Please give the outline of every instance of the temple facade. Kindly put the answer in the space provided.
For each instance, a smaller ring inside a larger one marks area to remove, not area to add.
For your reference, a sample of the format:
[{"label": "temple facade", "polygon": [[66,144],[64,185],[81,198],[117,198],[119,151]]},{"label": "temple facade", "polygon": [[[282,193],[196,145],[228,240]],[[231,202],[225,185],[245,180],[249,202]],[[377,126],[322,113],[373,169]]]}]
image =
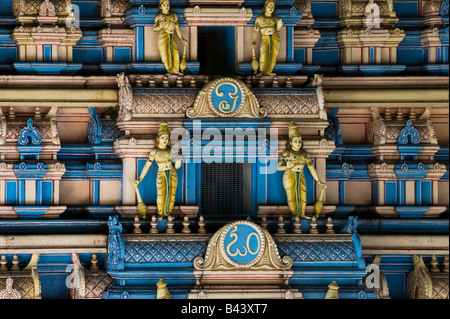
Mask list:
[{"label": "temple facade", "polygon": [[8,0],[0,2],[0,299],[449,299],[449,0]]}]

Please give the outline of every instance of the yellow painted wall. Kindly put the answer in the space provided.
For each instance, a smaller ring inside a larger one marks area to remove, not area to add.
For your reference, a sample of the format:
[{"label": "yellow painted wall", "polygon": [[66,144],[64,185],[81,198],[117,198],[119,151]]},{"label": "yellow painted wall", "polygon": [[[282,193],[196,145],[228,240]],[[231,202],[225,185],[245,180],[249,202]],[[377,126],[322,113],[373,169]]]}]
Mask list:
[{"label": "yellow painted wall", "polygon": [[370,181],[363,181],[359,182],[353,181],[355,182],[345,182],[345,205],[372,205],[372,186]]},{"label": "yellow painted wall", "polygon": [[439,205],[449,205],[449,182],[439,182],[438,196]]},{"label": "yellow painted wall", "polygon": [[121,181],[100,181],[100,205],[120,205],[121,203],[121,197],[122,185]]},{"label": "yellow painted wall", "polygon": [[90,192],[89,181],[78,181],[69,180],[65,181],[60,181],[60,205],[89,205],[89,194]]}]

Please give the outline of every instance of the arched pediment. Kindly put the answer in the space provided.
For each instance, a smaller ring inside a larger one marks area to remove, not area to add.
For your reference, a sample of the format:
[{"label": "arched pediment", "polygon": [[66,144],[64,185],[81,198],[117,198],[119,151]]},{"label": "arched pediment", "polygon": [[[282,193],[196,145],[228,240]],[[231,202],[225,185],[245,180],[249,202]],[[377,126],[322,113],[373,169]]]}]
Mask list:
[{"label": "arched pediment", "polygon": [[185,111],[188,118],[209,118],[213,117],[226,118],[263,118],[267,116],[267,110],[261,108],[253,92],[242,82],[232,78],[220,78],[209,83],[201,90],[197,96],[193,106]]}]

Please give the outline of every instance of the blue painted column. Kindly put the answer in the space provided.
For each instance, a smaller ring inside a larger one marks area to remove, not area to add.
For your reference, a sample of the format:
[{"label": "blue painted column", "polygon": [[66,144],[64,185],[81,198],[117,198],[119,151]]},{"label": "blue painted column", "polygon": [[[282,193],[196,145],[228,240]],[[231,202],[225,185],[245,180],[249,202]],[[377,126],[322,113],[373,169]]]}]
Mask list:
[{"label": "blue painted column", "polygon": [[294,62],[294,28],[290,26],[286,28],[286,34],[287,50],[287,54],[286,59],[288,63],[290,62]]},{"label": "blue painted column", "polygon": [[139,27],[135,27],[135,47],[134,45],[135,51],[134,58],[135,62],[144,62],[145,58],[144,43],[145,43],[144,34],[144,27],[142,26],[137,26]]},{"label": "blue painted column", "polygon": [[92,193],[91,192],[92,200],[92,205],[96,206],[99,205],[99,201],[100,195],[99,197],[100,187],[100,181],[98,180],[93,180],[91,181]]},{"label": "blue painted column", "polygon": [[153,22],[157,14],[157,7],[152,8],[148,8],[142,5],[141,6],[132,8],[125,13],[125,19],[132,29],[133,28],[135,33],[134,54],[134,62],[145,62],[145,34],[144,27],[147,26],[148,27],[153,25]]}]

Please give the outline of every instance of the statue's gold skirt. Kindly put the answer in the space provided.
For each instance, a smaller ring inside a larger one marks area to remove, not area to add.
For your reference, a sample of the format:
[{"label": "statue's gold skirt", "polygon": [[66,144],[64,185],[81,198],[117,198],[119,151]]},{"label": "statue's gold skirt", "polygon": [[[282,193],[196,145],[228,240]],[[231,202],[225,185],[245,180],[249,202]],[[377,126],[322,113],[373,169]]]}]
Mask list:
[{"label": "statue's gold skirt", "polygon": [[278,33],[271,35],[261,36],[260,57],[260,71],[263,73],[272,73],[273,71],[280,48],[280,38]]},{"label": "statue's gold skirt", "polygon": [[169,34],[161,31],[158,36],[158,47],[161,55],[161,59],[165,67],[168,72],[179,72],[179,64],[180,62],[178,46],[175,36],[173,34]]},{"label": "statue's gold skirt", "polygon": [[303,173],[294,172],[290,170],[285,170],[283,177],[283,185],[285,189],[287,197],[289,208],[294,217],[300,214],[300,216],[304,215],[306,206],[306,181]]},{"label": "statue's gold skirt", "polygon": [[156,182],[157,190],[157,200],[158,216],[166,217],[171,214],[175,201],[178,180],[177,175],[176,169],[172,168],[171,170],[165,171],[158,171]]}]

